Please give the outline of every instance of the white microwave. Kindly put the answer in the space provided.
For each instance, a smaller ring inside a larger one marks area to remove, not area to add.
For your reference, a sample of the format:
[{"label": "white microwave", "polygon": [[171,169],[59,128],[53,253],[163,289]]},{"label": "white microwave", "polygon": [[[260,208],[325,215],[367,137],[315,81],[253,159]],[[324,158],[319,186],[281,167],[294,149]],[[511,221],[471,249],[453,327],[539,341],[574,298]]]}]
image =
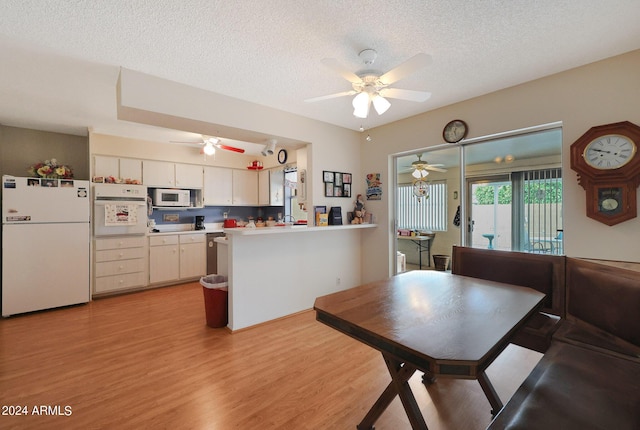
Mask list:
[{"label": "white microwave", "polygon": [[191,207],[190,196],[190,190],[180,189],[158,189],[153,189],[152,198],[152,202],[154,206],[161,207]]}]

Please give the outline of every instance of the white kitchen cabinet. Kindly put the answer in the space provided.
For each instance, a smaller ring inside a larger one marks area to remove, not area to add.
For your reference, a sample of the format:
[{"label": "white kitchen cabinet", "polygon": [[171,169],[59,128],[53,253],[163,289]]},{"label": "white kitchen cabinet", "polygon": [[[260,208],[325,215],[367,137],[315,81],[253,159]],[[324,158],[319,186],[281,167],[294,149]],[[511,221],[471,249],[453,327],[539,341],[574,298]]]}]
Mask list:
[{"label": "white kitchen cabinet", "polygon": [[195,189],[201,189],[203,186],[203,166],[159,161],[143,160],[143,174],[144,184],[148,187],[155,187]]},{"label": "white kitchen cabinet", "polygon": [[258,176],[256,172],[252,170],[233,170],[233,205],[258,205]]},{"label": "white kitchen cabinet", "polygon": [[192,189],[203,189],[203,166],[199,165],[184,164],[176,163],[175,166],[175,181],[176,187]]},{"label": "white kitchen cabinet", "polygon": [[206,234],[173,234],[169,235],[149,236],[149,280],[151,284],[166,283],[173,283],[177,281],[193,279],[206,275]]},{"label": "white kitchen cabinet", "polygon": [[270,205],[270,170],[263,170],[258,172],[258,205]]},{"label": "white kitchen cabinet", "polygon": [[127,237],[100,238],[96,239],[94,246],[95,250],[94,283],[94,296],[115,291],[139,288],[147,286],[147,242],[144,236]]},{"label": "white kitchen cabinet", "polygon": [[145,160],[143,162],[143,185],[150,187],[156,187],[171,188],[175,187],[175,163],[159,161]]},{"label": "white kitchen cabinet", "polygon": [[185,234],[179,236],[180,262],[180,267],[179,276],[181,280],[193,278],[199,278],[206,275],[206,234]]},{"label": "white kitchen cabinet", "polygon": [[169,282],[179,280],[180,274],[179,235],[164,235],[160,236],[149,236],[149,280],[151,284]]},{"label": "white kitchen cabinet", "polygon": [[233,180],[232,169],[217,167],[205,166],[204,171],[204,203],[206,206],[223,205],[231,205],[233,202]]},{"label": "white kitchen cabinet", "polygon": [[142,183],[142,161],[138,159],[120,158],[119,161],[119,168],[120,178],[125,179],[130,179],[139,181],[139,183]]},{"label": "white kitchen cabinet", "polygon": [[111,176],[115,178],[136,180],[142,183],[142,161],[138,159],[121,158],[108,156],[94,156],[94,165],[93,176],[107,177]]},{"label": "white kitchen cabinet", "polygon": [[274,169],[269,171],[269,204],[273,206],[284,206],[284,170],[276,170]]}]

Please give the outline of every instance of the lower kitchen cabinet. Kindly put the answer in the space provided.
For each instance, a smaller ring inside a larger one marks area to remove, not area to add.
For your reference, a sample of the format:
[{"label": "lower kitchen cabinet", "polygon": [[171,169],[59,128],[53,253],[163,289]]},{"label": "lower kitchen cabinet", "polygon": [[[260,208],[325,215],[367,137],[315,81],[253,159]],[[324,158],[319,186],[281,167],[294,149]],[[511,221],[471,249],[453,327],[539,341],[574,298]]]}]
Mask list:
[{"label": "lower kitchen cabinet", "polygon": [[179,237],[180,249],[180,279],[185,279],[206,276],[206,234],[190,234],[188,235],[182,235]]},{"label": "lower kitchen cabinet", "polygon": [[179,244],[179,240],[178,235],[165,235],[161,236],[153,236],[149,237],[149,280],[151,284],[178,280],[180,273],[180,265],[178,248]]},{"label": "lower kitchen cabinet", "polygon": [[149,284],[166,283],[197,278],[206,275],[206,234],[178,234],[174,235],[149,236]]},{"label": "lower kitchen cabinet", "polygon": [[124,237],[96,238],[95,243],[94,294],[103,294],[115,291],[139,288],[147,285],[147,244],[145,236],[134,236]]}]

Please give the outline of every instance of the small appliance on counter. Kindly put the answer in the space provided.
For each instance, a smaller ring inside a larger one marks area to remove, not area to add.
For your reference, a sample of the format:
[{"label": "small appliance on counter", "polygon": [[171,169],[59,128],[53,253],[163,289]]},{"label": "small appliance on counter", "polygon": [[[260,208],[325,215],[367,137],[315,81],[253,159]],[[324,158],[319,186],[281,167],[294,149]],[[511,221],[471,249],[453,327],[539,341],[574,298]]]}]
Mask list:
[{"label": "small appliance on counter", "polygon": [[225,218],[223,222],[223,227],[226,228],[233,228],[237,227],[237,223],[236,219],[226,218]]},{"label": "small appliance on counter", "polygon": [[205,222],[205,216],[195,216],[195,224],[194,229],[197,230],[205,230],[205,225],[204,220]]}]

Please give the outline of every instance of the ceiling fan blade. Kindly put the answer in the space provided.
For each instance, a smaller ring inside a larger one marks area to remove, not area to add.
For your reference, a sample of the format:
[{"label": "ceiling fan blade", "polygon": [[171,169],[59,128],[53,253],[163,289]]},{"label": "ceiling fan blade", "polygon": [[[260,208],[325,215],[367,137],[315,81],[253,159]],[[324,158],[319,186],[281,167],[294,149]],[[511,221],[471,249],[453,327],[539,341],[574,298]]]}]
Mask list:
[{"label": "ceiling fan blade", "polygon": [[384,85],[389,85],[400,80],[421,68],[427,66],[431,61],[431,57],[423,52],[412,57],[403,63],[393,69],[382,75],[379,79]]},{"label": "ceiling fan blade", "polygon": [[304,101],[309,103],[326,100],[334,98],[356,94],[356,90],[349,90],[351,91],[346,91],[332,94],[323,96],[316,97],[304,100]]},{"label": "ceiling fan blade", "polygon": [[168,141],[171,143],[181,144],[198,145],[202,145],[206,142],[202,141]]},{"label": "ceiling fan blade", "polygon": [[433,165],[426,165],[425,164],[424,169],[437,172],[441,172],[442,173],[447,172],[447,170],[442,168],[431,166]]},{"label": "ceiling fan blade", "polygon": [[215,145],[215,146],[221,149],[234,152],[240,153],[244,153],[245,151],[244,149],[231,146],[219,143]]},{"label": "ceiling fan blade", "polygon": [[334,58],[326,58],[320,61],[327,67],[333,70],[342,76],[343,78],[352,83],[359,83],[363,81],[359,76],[352,72]]},{"label": "ceiling fan blade", "polygon": [[384,88],[379,91],[379,94],[384,97],[389,98],[399,99],[412,101],[417,102],[423,102],[430,98],[431,94],[430,92],[392,88]]}]

